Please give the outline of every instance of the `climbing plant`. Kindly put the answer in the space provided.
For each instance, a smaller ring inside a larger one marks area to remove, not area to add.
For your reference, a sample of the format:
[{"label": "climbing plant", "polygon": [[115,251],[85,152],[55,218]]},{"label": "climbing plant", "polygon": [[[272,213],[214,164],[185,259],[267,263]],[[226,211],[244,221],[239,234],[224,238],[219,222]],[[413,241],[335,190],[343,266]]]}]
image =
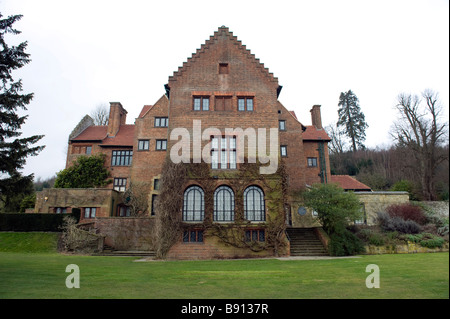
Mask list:
[{"label": "climbing plant", "polygon": [[[190,227],[197,227],[203,229],[208,236],[215,236],[224,244],[239,248],[247,248],[255,252],[272,249],[274,255],[278,255],[281,249],[286,246],[285,232],[284,205],[286,193],[287,181],[284,163],[280,163],[276,173],[264,175],[259,173],[259,163],[242,163],[237,171],[212,171],[207,163],[174,164],[168,158],[164,165],[161,180],[161,188],[157,208],[158,212],[157,216],[155,236],[154,241],[157,257],[164,258],[172,246],[181,238],[183,231]],[[245,231],[254,224],[244,218],[244,189],[251,185],[258,185],[264,189],[266,208],[266,220],[257,226],[265,229],[265,241],[261,242],[250,240],[245,236]],[[182,211],[185,188],[188,186],[188,182],[199,186],[204,190],[205,216],[203,221],[196,224],[182,222]],[[230,186],[234,191],[235,199],[234,221],[227,223],[217,223],[213,222],[214,210],[214,192],[217,187],[224,184]]]}]

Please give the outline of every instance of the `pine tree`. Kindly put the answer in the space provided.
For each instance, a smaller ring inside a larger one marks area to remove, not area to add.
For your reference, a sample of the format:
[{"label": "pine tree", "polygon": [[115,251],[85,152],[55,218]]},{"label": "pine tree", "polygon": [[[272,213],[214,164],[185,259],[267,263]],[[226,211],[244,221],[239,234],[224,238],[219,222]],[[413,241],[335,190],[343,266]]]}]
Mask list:
[{"label": "pine tree", "polygon": [[341,92],[338,105],[339,106],[338,113],[339,118],[337,124],[338,127],[344,127],[345,133],[350,139],[352,143],[353,152],[357,152],[357,145],[360,149],[364,149],[365,147],[363,143],[366,137],[365,131],[368,125],[365,121],[365,117],[361,110],[359,105],[359,101],[356,95],[350,90],[347,92]]},{"label": "pine tree", "polygon": [[27,157],[37,155],[45,146],[32,146],[41,139],[44,135],[37,135],[25,138],[21,138],[21,126],[25,123],[27,116],[21,116],[16,112],[19,110],[27,110],[26,106],[30,103],[33,97],[33,93],[25,94],[21,94],[22,90],[22,80],[14,81],[12,72],[22,67],[30,62],[29,54],[25,52],[27,46],[27,42],[23,42],[16,46],[8,46],[5,40],[5,34],[11,34],[16,35],[21,32],[13,28],[13,24],[22,18],[22,15],[14,15],[2,20],[2,15],[0,12],[0,115],[0,198],[3,202],[4,210],[13,210],[13,198],[22,193],[29,192],[32,185],[33,175],[23,176],[20,171],[24,167]]}]

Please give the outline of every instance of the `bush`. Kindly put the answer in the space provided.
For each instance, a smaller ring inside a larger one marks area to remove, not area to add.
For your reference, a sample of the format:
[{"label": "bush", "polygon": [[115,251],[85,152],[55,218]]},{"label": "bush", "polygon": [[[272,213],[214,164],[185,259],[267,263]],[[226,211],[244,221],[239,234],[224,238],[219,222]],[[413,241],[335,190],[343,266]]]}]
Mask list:
[{"label": "bush", "polygon": [[421,207],[408,204],[399,204],[397,205],[392,205],[386,208],[386,212],[392,217],[398,217],[406,221],[411,220],[423,226],[427,220],[427,218],[424,212]]},{"label": "bush", "polygon": [[330,236],[329,247],[328,245],[330,255],[335,256],[342,256],[353,255],[358,254],[364,251],[364,247],[360,239],[353,233],[346,229],[339,230],[341,231],[332,233]]},{"label": "bush", "polygon": [[412,220],[405,220],[399,217],[392,217],[388,214],[380,211],[377,215],[377,220],[381,228],[385,231],[396,232],[396,231],[401,233],[408,234],[415,234],[420,233],[422,229],[419,224],[418,224]]}]

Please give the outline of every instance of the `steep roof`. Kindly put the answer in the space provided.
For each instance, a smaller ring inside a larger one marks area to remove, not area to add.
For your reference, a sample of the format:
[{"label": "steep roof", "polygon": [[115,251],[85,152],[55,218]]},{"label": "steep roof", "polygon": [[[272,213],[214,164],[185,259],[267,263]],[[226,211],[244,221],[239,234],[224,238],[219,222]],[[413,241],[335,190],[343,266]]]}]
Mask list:
[{"label": "steep roof", "polygon": [[315,126],[311,125],[310,126],[306,126],[306,130],[303,132],[302,136],[304,141],[307,140],[318,140],[331,141],[331,139],[328,135],[324,129],[317,129]]},{"label": "steep roof", "polygon": [[228,27],[222,26],[207,40],[199,49],[197,49],[187,61],[174,72],[172,76],[169,77],[169,81],[176,81],[177,77],[181,76],[183,72],[187,69],[190,64],[195,63],[196,60],[201,57],[204,52],[220,37],[226,36],[237,45],[240,50],[248,57],[252,59],[256,66],[258,68],[272,81],[278,83],[278,78],[274,77],[259,59],[254,56],[246,46],[242,44],[240,40],[230,32]]},{"label": "steep roof", "polygon": [[119,130],[117,134],[113,137],[107,137],[107,126],[90,126],[88,127],[76,137],[70,140],[73,142],[98,141],[100,145],[109,146],[133,146],[135,125],[121,125]]},{"label": "steep roof", "polygon": [[330,183],[335,183],[345,190],[362,191],[371,191],[370,187],[358,181],[354,178],[348,175],[331,175],[330,178]]}]

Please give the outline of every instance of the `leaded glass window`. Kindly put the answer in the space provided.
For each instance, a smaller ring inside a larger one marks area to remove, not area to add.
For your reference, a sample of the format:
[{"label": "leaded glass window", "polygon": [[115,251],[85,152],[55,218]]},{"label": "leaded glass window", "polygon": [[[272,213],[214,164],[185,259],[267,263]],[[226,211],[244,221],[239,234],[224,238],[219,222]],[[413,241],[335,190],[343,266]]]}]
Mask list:
[{"label": "leaded glass window", "polygon": [[183,221],[203,221],[204,217],[204,191],[200,187],[196,186],[191,186],[184,191],[183,215]]},{"label": "leaded glass window", "polygon": [[244,209],[245,219],[252,221],[265,221],[265,213],[264,194],[261,188],[254,186],[249,186],[244,192]]},{"label": "leaded glass window", "polygon": [[216,189],[214,196],[214,221],[234,221],[234,195],[233,191],[230,187],[226,186],[221,186]]}]

